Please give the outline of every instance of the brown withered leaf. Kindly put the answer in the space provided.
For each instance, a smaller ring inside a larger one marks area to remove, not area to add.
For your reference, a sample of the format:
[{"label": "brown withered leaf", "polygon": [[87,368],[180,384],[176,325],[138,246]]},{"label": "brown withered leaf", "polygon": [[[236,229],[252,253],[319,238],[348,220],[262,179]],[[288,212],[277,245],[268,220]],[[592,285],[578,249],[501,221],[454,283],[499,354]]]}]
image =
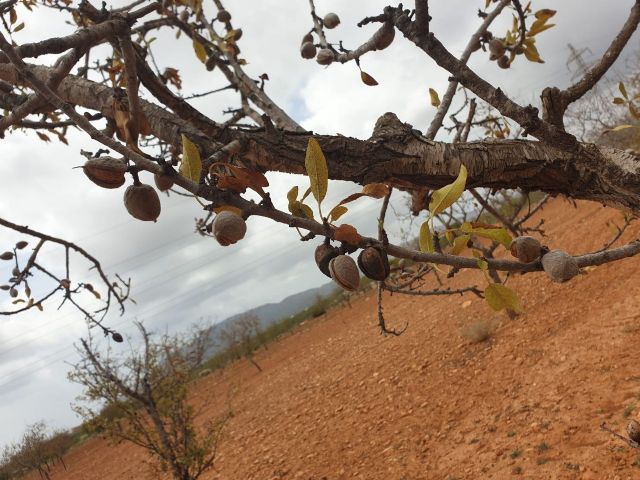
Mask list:
[{"label": "brown withered leaf", "polygon": [[177,69],[171,67],[167,67],[164,72],[162,76],[164,80],[174,85],[179,91],[182,87],[182,82],[181,78]]},{"label": "brown withered leaf", "polygon": [[367,73],[363,71],[361,71],[361,78],[362,82],[369,86],[377,86],[378,82],[372,76]]},{"label": "brown withered leaf", "polygon": [[230,190],[234,191],[238,193],[245,193],[247,186],[242,180],[232,176],[220,175],[218,177],[217,184],[218,188],[225,190]]},{"label": "brown withered leaf", "polygon": [[348,224],[343,224],[338,227],[334,232],[334,238],[336,241],[340,241],[348,243],[355,246],[359,245],[362,238],[355,228]]},{"label": "brown withered leaf", "polygon": [[384,198],[389,192],[389,188],[387,185],[380,183],[372,183],[364,186],[362,190],[363,194],[376,199]]},{"label": "brown withered leaf", "polygon": [[125,142],[127,146],[137,151],[137,129],[133,128],[128,107],[125,103],[115,97],[113,103],[114,120],[116,124],[116,132],[117,136],[120,140]]}]

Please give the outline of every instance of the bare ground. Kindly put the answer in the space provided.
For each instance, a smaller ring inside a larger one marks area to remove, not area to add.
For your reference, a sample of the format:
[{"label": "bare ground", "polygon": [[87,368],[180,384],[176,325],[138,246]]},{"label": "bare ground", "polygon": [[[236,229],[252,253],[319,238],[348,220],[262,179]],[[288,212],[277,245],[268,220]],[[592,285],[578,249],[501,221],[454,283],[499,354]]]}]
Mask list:
[{"label": "bare ground", "polygon": [[[401,337],[381,337],[376,326],[375,294],[369,293],[353,302],[353,307],[336,310],[306,324],[255,356],[263,370],[262,374],[244,360],[199,380],[192,391],[197,404],[208,400],[207,415],[214,415],[230,407],[234,415],[227,425],[215,469],[205,475],[205,479],[388,479],[392,480],[435,479],[640,479],[638,453],[598,428],[603,421],[622,432],[628,420],[640,413],[640,370],[636,364],[640,341],[640,303],[639,260],[635,258],[592,269],[565,285],[552,284],[543,273],[513,277],[508,284],[520,294],[526,313],[511,321],[505,314],[494,315],[482,300],[471,295],[426,298],[393,296],[385,299],[385,315],[392,326],[410,325]],[[577,209],[565,200],[555,199],[542,211],[548,246],[576,253],[599,248],[612,235],[605,222],[619,219],[621,213],[590,203],[579,203]],[[112,446],[102,439],[93,439],[72,450],[65,459],[69,470],[56,469],[52,478],[74,480],[151,479],[156,477],[145,463],[146,453],[127,444]],[[460,334],[464,326],[479,319],[496,321],[496,330],[487,342],[472,343]],[[478,272],[462,272],[454,279],[457,285],[483,284]],[[626,233],[622,240],[640,237],[640,221]]]}]

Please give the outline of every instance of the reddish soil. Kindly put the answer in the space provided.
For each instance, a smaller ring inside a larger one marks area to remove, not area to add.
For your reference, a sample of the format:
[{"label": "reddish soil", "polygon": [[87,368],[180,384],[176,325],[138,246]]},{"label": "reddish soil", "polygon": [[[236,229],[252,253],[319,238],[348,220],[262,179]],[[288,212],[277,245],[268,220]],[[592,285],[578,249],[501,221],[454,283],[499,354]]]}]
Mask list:
[{"label": "reddish soil", "polygon": [[[408,479],[631,479],[640,478],[638,453],[599,428],[602,421],[623,432],[628,420],[640,413],[640,370],[635,360],[640,342],[640,304],[639,259],[628,259],[587,271],[567,284],[552,284],[543,273],[518,276],[508,283],[520,296],[527,312],[514,319],[492,313],[482,300],[473,296],[409,297],[396,295],[385,299],[385,315],[392,326],[410,325],[401,337],[383,337],[378,333],[374,293],[369,293],[352,302],[353,307],[336,310],[305,324],[255,357],[264,370],[262,374],[244,360],[198,381],[193,390],[197,401],[210,400],[209,415],[230,407],[234,415],[226,427],[215,469],[206,474],[205,479]],[[542,212],[548,245],[576,253],[599,249],[611,234],[606,221],[620,221],[621,213],[590,203],[580,203],[577,209],[565,200],[555,199]],[[95,438],[72,450],[66,457],[68,471],[55,470],[53,479],[153,479],[144,451],[126,444],[114,446]],[[460,334],[463,326],[478,319],[494,319],[498,325],[490,340],[474,344]],[[483,284],[478,272],[462,272],[455,277],[455,285]],[[624,235],[623,240],[640,237],[640,221]]]}]

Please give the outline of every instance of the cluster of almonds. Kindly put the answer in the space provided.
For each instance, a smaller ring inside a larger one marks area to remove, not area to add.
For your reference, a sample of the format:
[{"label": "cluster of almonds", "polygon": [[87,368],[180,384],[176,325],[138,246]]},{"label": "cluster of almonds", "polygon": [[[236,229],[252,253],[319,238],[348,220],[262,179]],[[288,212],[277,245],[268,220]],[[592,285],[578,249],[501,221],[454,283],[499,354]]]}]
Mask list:
[{"label": "cluster of almonds", "polygon": [[510,246],[510,251],[513,256],[522,262],[527,263],[536,261],[540,258],[543,269],[551,280],[560,283],[565,282],[576,276],[579,272],[579,267],[574,257],[561,250],[553,250],[549,251],[541,246],[540,242],[536,238],[529,236],[522,236],[514,239]]},{"label": "cluster of almonds", "polygon": [[[19,293],[16,287],[21,283],[24,283],[25,287],[25,293],[29,298],[31,295],[31,291],[26,279],[26,275],[16,266],[11,271],[11,276],[9,279],[10,285],[0,285],[0,290],[8,290],[11,298],[15,298],[18,297]],[[16,256],[12,251],[4,251],[0,256],[0,260],[8,261],[14,259]],[[15,250],[22,250],[28,245],[27,241],[22,240],[17,242],[15,245]]]},{"label": "cluster of almonds", "polygon": [[[143,184],[135,180],[133,185],[128,186],[124,194],[124,203],[127,210],[134,218],[145,221],[156,221],[160,214],[161,209],[160,200],[154,188],[149,185]],[[120,188],[125,182],[125,177],[128,167],[125,162],[111,157],[101,157],[88,160],[83,167],[83,171],[90,180],[101,187],[111,189]],[[228,211],[221,211],[215,218],[211,228],[213,234],[219,243],[223,246],[234,244],[243,238],[246,232],[246,224],[244,219],[235,213]],[[162,192],[169,190],[174,184],[172,176],[156,174],[154,178],[156,186]]]},{"label": "cluster of almonds", "polygon": [[498,66],[501,68],[506,69],[510,68],[511,61],[507,53],[509,50],[513,50],[516,55],[524,53],[524,48],[522,45],[518,44],[512,47],[508,47],[503,39],[493,37],[492,32],[487,32],[473,45],[473,52],[483,48],[483,43],[487,47],[490,54],[489,59],[492,61],[497,61]]},{"label": "cluster of almonds", "polygon": [[[312,33],[307,33],[302,39],[300,51],[302,58],[307,59],[311,59],[315,58],[317,63],[321,65],[330,65],[335,59],[335,51],[330,48],[325,48],[317,49]],[[392,24],[386,22],[381,28],[374,33],[373,40],[376,50],[382,50],[388,47],[393,42],[395,35],[395,30]],[[340,19],[336,13],[331,12],[325,15],[322,21],[323,26],[328,29],[332,29],[336,27],[340,24]]]},{"label": "cluster of almonds", "polygon": [[324,242],[316,248],[315,255],[316,262],[320,270],[326,275],[332,278],[343,289],[352,291],[358,289],[360,282],[360,273],[357,266],[369,279],[380,281],[386,279],[390,272],[390,266],[386,252],[382,248],[376,247],[368,247],[363,249],[358,257],[358,264],[348,255],[340,253],[340,249]]},{"label": "cluster of almonds", "polygon": [[[161,210],[160,200],[157,193],[151,186],[135,181],[133,185],[127,187],[124,196],[124,203],[127,210],[134,218],[144,221],[156,221],[160,214]],[[123,161],[110,157],[90,158],[83,166],[84,173],[92,182],[103,188],[112,189],[121,187],[125,182],[125,174],[128,170],[128,165]],[[170,176],[156,174],[154,178],[157,188],[163,192],[169,190],[173,185],[173,180]]]}]

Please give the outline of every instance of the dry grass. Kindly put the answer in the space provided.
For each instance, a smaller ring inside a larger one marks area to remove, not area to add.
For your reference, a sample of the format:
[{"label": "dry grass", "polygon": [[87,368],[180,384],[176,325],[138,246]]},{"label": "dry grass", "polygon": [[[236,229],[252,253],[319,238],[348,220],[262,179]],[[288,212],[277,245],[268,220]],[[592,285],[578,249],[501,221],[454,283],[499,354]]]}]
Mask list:
[{"label": "dry grass", "polygon": [[461,336],[473,343],[478,343],[486,341],[490,339],[495,331],[497,326],[496,322],[494,320],[486,319],[477,319],[461,327]]}]

